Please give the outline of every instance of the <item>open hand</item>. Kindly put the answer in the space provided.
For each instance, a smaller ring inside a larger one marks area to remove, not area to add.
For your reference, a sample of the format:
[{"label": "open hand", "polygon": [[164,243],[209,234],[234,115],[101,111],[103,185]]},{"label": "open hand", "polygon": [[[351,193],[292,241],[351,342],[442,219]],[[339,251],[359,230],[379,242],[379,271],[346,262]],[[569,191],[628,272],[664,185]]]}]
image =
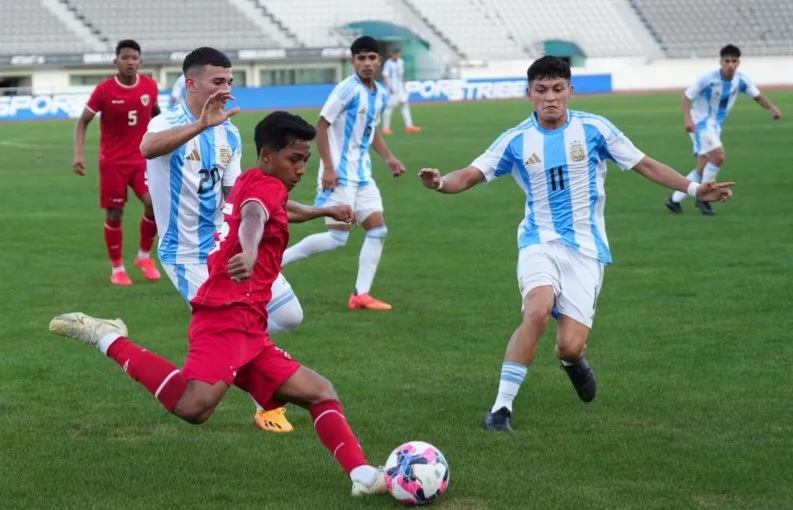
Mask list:
[{"label": "open hand", "polygon": [[235,107],[228,110],[224,110],[227,100],[234,100],[229,91],[219,90],[208,97],[203,106],[199,121],[204,127],[213,127],[221,124],[231,117],[239,113],[240,107]]}]

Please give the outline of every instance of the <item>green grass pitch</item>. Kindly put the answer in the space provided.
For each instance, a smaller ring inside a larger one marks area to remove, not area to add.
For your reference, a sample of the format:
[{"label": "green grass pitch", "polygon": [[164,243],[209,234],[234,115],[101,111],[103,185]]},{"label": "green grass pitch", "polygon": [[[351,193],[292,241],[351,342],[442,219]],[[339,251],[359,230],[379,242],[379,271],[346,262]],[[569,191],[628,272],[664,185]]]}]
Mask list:
[{"label": "green grass pitch", "polygon": [[[615,261],[608,269],[587,354],[599,378],[599,395],[592,404],[581,404],[553,356],[553,325],[541,341],[538,357],[516,401],[512,437],[482,431],[481,418],[494,399],[504,347],[520,316],[520,300],[515,280],[516,228],[523,212],[522,194],[509,177],[455,197],[424,191],[415,173],[426,165],[447,172],[467,165],[500,133],[530,115],[528,101],[414,105],[412,114],[425,131],[409,137],[399,130],[386,141],[409,169],[401,179],[390,178],[380,158],[374,158],[376,175],[384,197],[389,236],[372,293],[395,305],[390,313],[349,312],[345,304],[355,278],[362,232],[355,230],[347,247],[289,267],[285,272],[304,306],[305,322],[297,331],[276,337],[296,358],[332,379],[372,463],[381,463],[399,443],[419,438],[439,446],[451,464],[451,488],[438,506],[447,509],[793,509],[793,408],[790,404],[793,304],[793,92],[768,93],[788,117],[777,123],[749,99],[741,98],[725,125],[726,159],[719,179],[737,181],[734,199],[705,218],[687,200],[684,215],[674,216],[662,206],[668,192],[630,172],[611,171],[607,181],[607,228]],[[316,439],[307,412],[289,408],[296,432],[282,436],[264,434],[253,426],[251,400],[233,389],[207,424],[196,428],[173,417],[111,361],[85,347],[47,333],[50,317],[71,310],[126,319],[133,339],[181,364],[186,352],[187,307],[168,280],[147,284],[133,265],[141,206],[131,202],[126,215],[125,257],[135,286],[111,288],[102,235],[95,160],[98,126],[91,125],[88,147],[89,176],[80,179],[70,171],[72,122],[0,123],[2,268],[0,292],[0,507],[6,509],[299,509],[398,508],[388,496],[353,502],[346,477]],[[606,115],[646,153],[686,173],[694,164],[677,94],[573,98],[572,108]],[[253,165],[252,129],[262,113],[243,113],[235,119],[244,137],[246,166]],[[307,203],[313,199],[317,154],[293,197]],[[292,241],[323,228],[319,221],[294,227]]]}]

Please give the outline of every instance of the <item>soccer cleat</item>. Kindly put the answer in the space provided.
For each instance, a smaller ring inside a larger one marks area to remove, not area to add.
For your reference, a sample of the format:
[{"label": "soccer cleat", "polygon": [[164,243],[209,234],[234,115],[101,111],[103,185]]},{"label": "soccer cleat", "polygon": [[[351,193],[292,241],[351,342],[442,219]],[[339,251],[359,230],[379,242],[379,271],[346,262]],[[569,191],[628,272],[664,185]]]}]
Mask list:
[{"label": "soccer cleat", "polygon": [[385,135],[389,135],[393,134],[393,133],[392,129],[388,128],[384,128],[382,131],[382,134]]},{"label": "soccer cleat", "polygon": [[149,258],[142,259],[137,257],[134,262],[135,266],[139,267],[143,273],[145,278],[150,281],[158,281],[160,278],[160,274],[156,267],[155,259]]},{"label": "soccer cleat", "polygon": [[350,309],[364,309],[386,311],[392,309],[392,306],[371,296],[367,293],[357,295],[353,293],[349,299],[348,305]]},{"label": "soccer cleat", "polygon": [[665,204],[666,208],[673,213],[677,214],[681,214],[683,211],[681,204],[677,202],[674,202],[671,197],[665,202]]},{"label": "soccer cleat", "polygon": [[282,407],[270,410],[258,410],[254,417],[254,421],[257,427],[267,432],[282,433],[292,432],[294,429],[290,422],[285,417],[286,409]]},{"label": "soccer cleat", "polygon": [[560,363],[560,365],[566,372],[580,399],[585,402],[590,402],[595,398],[596,392],[596,379],[593,371],[587,362],[585,358],[581,357],[576,363],[569,366]]},{"label": "soccer cleat", "polygon": [[124,286],[129,286],[133,284],[132,280],[130,278],[125,270],[121,270],[123,271],[115,272],[111,273],[110,282],[115,285]]},{"label": "soccer cleat", "polygon": [[712,209],[710,203],[708,202],[697,200],[696,203],[696,207],[700,210],[703,215],[715,215],[715,213]]},{"label": "soccer cleat", "polygon": [[385,475],[383,467],[377,467],[377,474],[375,479],[369,486],[359,481],[353,481],[352,486],[351,495],[354,497],[360,497],[378,494],[382,494],[387,492],[387,488],[385,480]]},{"label": "soccer cleat", "polygon": [[409,134],[417,133],[422,131],[422,128],[418,126],[409,126],[405,128],[406,133]]},{"label": "soccer cleat", "polygon": [[128,337],[128,331],[124,322],[120,319],[101,319],[92,317],[80,312],[75,313],[69,313],[60,315],[51,320],[49,327],[49,331],[55,334],[72,338],[96,347],[100,339],[109,334],[116,334],[121,337]]},{"label": "soccer cleat", "polygon": [[502,407],[495,412],[488,412],[485,414],[483,426],[486,430],[506,432],[512,432],[513,430],[510,425],[509,420],[511,416],[511,411],[505,407]]}]

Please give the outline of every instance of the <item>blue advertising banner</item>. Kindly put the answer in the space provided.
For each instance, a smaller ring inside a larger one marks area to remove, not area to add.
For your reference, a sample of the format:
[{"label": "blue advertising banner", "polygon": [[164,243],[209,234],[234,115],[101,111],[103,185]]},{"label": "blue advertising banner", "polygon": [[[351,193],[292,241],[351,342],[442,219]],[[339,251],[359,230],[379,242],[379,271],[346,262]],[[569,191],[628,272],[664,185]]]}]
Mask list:
[{"label": "blue advertising banner", "polygon": [[[523,98],[526,93],[526,78],[428,80],[407,82],[406,89],[410,101],[415,103],[428,102],[451,102]],[[244,110],[303,108],[320,108],[333,88],[332,84],[315,85],[273,86],[257,88],[236,88],[232,91],[235,98],[233,104]],[[77,94],[51,94],[16,96],[0,96],[0,120],[66,119],[79,117],[89,96],[88,92]],[[574,76],[572,82],[578,94],[612,93],[611,74],[594,75]],[[158,100],[162,109],[167,108],[169,95],[166,91],[159,94]]]}]

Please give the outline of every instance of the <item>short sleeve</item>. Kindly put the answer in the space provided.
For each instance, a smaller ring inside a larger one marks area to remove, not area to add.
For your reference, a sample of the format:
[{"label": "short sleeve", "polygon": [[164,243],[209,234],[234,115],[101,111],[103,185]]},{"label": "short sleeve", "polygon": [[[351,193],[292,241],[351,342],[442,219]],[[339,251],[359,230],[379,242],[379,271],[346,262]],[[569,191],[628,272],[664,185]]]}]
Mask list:
[{"label": "short sleeve", "polygon": [[758,97],[761,93],[759,89],[755,85],[751,79],[746,76],[741,76],[740,81],[739,87],[739,91],[744,93],[748,95],[753,98]]},{"label": "short sleeve", "polygon": [[618,135],[613,137],[607,141],[607,148],[612,160],[623,170],[633,169],[646,155],[635,146],[630,139],[620,132]]},{"label": "short sleeve", "polygon": [[255,201],[261,204],[264,208],[268,219],[280,208],[284,208],[288,197],[283,185],[275,179],[269,179],[255,178],[247,181],[239,190],[239,195],[237,199],[241,211],[244,204],[251,201]]},{"label": "short sleeve", "polygon": [[241,173],[241,144],[237,143],[232,149],[232,159],[224,171],[222,179],[222,186],[227,187],[232,187]]},{"label": "short sleeve", "polygon": [[338,116],[347,109],[356,91],[356,82],[352,80],[346,80],[336,85],[326,101],[319,115],[326,119],[328,123],[333,123]]},{"label": "short sleeve", "polygon": [[706,75],[701,76],[698,80],[688,87],[684,93],[685,97],[692,101],[704,90],[707,85],[710,77],[707,73]]},{"label": "short sleeve", "polygon": [[104,91],[105,87],[104,82],[98,85],[93,91],[86,104],[86,108],[90,111],[95,114],[102,111],[104,107],[104,98],[105,94]]},{"label": "short sleeve", "polygon": [[147,129],[146,133],[155,133],[159,132],[164,131],[172,127],[167,119],[166,115],[159,115],[152,118],[149,123]]},{"label": "short sleeve", "polygon": [[470,165],[480,170],[484,176],[487,182],[491,181],[512,172],[516,162],[515,153],[513,146],[519,134],[518,132],[509,131],[504,133],[495,140],[487,150],[473,161]]}]

